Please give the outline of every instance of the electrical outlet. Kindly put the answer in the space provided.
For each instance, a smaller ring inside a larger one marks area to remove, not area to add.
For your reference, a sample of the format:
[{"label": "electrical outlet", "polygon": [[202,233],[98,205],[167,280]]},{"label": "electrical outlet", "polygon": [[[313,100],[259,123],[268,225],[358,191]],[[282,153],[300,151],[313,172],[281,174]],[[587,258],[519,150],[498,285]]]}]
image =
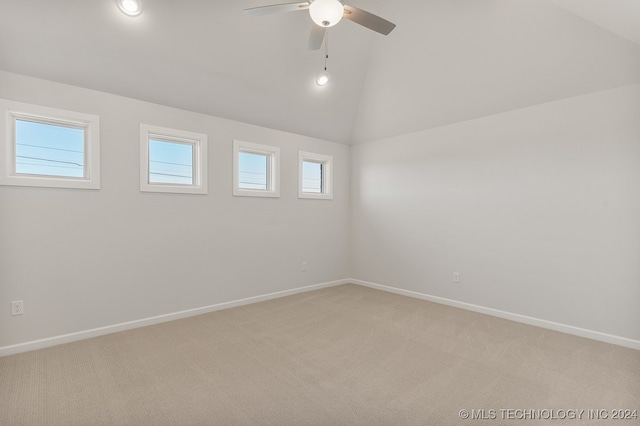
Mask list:
[{"label": "electrical outlet", "polygon": [[24,303],[21,299],[20,301],[12,301],[11,304],[11,315],[15,316],[16,315],[23,315],[24,313]]},{"label": "electrical outlet", "polygon": [[308,266],[307,262],[303,262],[302,265],[302,272],[306,272],[308,270]]},{"label": "electrical outlet", "polygon": [[453,282],[458,283],[460,283],[460,274],[458,272],[454,272],[453,275]]}]

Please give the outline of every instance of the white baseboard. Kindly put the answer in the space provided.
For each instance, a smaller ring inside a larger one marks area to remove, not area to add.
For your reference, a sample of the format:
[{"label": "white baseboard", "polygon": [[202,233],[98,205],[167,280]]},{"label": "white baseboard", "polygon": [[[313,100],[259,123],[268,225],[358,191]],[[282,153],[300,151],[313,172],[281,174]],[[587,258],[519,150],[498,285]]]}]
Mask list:
[{"label": "white baseboard", "polygon": [[256,296],[197,308],[162,315],[81,331],[52,337],[8,346],[0,347],[0,357],[44,348],[113,333],[184,318],[264,301],[325,288],[349,283],[352,281],[344,279],[312,285]]},{"label": "white baseboard", "polygon": [[634,349],[640,350],[640,341],[563,324],[458,301],[356,279],[343,279],[334,281],[301,287],[197,308],[96,328],[8,346],[0,347],[0,357],[44,348],[113,333],[217,311],[320,289],[350,283],[384,291],[476,312],[565,333]]},{"label": "white baseboard", "polygon": [[633,349],[640,350],[640,341],[568,325],[522,315],[458,301],[402,289],[356,279],[351,279],[346,281],[371,288],[419,299],[463,309],[539,327],[569,334],[626,347]]}]

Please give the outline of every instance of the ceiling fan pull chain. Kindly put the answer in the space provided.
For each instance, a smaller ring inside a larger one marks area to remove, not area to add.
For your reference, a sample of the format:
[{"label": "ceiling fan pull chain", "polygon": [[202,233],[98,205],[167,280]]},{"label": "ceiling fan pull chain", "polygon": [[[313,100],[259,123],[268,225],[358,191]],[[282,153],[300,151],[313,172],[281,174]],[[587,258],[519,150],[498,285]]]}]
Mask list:
[{"label": "ceiling fan pull chain", "polygon": [[329,32],[327,29],[325,40],[325,65],[324,69],[326,72],[327,68],[327,64],[329,56],[329,52],[328,54],[329,48]]},{"label": "ceiling fan pull chain", "polygon": [[329,74],[327,71],[327,67],[329,55],[328,48],[329,50],[328,43],[328,31],[325,31],[324,36],[325,49],[324,62],[324,71],[317,77],[316,82],[319,86],[324,86],[328,83],[329,79]]}]

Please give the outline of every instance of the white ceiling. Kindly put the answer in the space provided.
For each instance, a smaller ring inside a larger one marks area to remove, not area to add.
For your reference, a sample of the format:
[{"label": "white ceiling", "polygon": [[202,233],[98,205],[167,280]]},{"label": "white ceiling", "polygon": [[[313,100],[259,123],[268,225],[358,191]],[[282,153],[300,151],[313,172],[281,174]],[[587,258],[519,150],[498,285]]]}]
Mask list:
[{"label": "white ceiling", "polygon": [[548,0],[552,3],[563,8],[610,31],[618,35],[634,42],[640,44],[640,1],[636,0]]},{"label": "white ceiling", "polygon": [[640,58],[639,9],[637,0],[351,0],[347,3],[381,15],[399,25],[387,38],[350,22],[341,22],[331,30],[329,69],[333,78],[329,86],[318,88],[313,80],[324,64],[322,51],[308,52],[306,44],[311,22],[306,11],[252,18],[241,13],[244,8],[275,3],[279,0],[188,1],[174,0],[144,0],[145,11],[135,19],[123,15],[112,0],[91,1],[75,0],[0,0],[0,69],[343,143],[359,142],[410,132],[589,92],[640,82]]},{"label": "white ceiling", "polygon": [[[423,2],[412,2],[413,13],[409,14],[401,9],[384,11],[398,25],[397,32],[385,41],[374,45],[353,135],[352,142],[362,142],[426,129],[592,92],[640,82],[640,46],[557,6],[553,0],[431,0]],[[617,0],[602,0],[601,4],[613,8]]]}]

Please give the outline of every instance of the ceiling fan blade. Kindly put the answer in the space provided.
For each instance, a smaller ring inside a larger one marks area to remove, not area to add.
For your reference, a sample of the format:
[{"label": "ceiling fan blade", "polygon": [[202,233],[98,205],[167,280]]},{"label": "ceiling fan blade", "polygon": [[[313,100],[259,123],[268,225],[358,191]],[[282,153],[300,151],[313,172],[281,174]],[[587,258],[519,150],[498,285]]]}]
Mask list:
[{"label": "ceiling fan blade", "polygon": [[321,47],[325,37],[326,32],[326,28],[313,24],[312,27],[308,42],[308,46],[309,50],[319,50]]},{"label": "ceiling fan blade", "polygon": [[396,25],[378,16],[371,13],[355,7],[347,5],[344,5],[344,13],[343,17],[354,22],[379,33],[387,35],[394,29]]},{"label": "ceiling fan blade", "polygon": [[245,13],[252,16],[258,16],[278,13],[296,11],[301,10],[305,10],[309,8],[310,3],[308,1],[304,2],[286,3],[282,4],[270,5],[244,9]]}]

